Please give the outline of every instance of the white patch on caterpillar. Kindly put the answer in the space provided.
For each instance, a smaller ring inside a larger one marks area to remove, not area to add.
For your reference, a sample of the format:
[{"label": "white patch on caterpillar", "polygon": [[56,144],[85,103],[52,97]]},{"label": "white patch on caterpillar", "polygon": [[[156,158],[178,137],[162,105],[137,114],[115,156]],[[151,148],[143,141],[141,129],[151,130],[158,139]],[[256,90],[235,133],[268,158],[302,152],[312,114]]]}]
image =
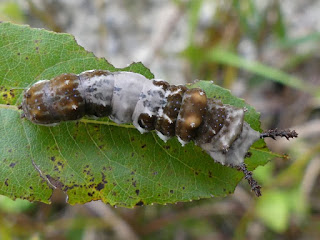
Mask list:
[{"label": "white patch on caterpillar", "polygon": [[178,140],[182,146],[183,148],[187,143],[189,143],[183,140],[178,136],[177,138]]},{"label": "white patch on caterpillar", "polygon": [[244,162],[244,158],[248,150],[252,144],[256,141],[260,139],[260,133],[252,129],[248,123],[244,122],[243,127],[241,133],[236,140],[232,143],[230,147],[226,153],[222,151],[210,149],[206,150],[209,155],[217,162],[221,163],[223,165],[227,165],[238,166]]},{"label": "white patch on caterpillar", "polygon": [[[217,134],[213,137],[209,143],[198,145],[202,148],[207,151],[225,151],[229,148],[232,143],[238,136],[242,130],[242,126],[244,117],[244,113],[243,109],[241,109],[228,105],[224,105],[216,108],[225,108],[226,112],[225,111],[226,118],[224,122],[223,126]],[[228,127],[225,123],[229,123]]]},{"label": "white patch on caterpillar", "polygon": [[173,123],[172,119],[167,116],[169,115],[165,114],[164,113],[163,118],[167,120],[170,124]]},{"label": "white patch on caterpillar", "polygon": [[[171,91],[166,91],[169,92],[168,97],[171,93],[171,95],[175,95],[180,93],[182,90],[179,88],[173,92]],[[178,84],[178,86],[179,86],[179,85]],[[183,85],[182,84],[182,86],[183,86]]]},{"label": "white patch on caterpillar", "polygon": [[106,106],[111,106],[111,102],[113,94],[114,86],[114,78],[112,74],[96,76],[90,78],[86,78],[86,73],[89,72],[93,72],[94,70],[90,71],[88,71],[84,72],[79,75],[81,83],[81,85],[79,85],[79,92],[81,92],[85,97],[86,102],[101,105],[105,107]]},{"label": "white patch on caterpillar", "polygon": [[156,132],[156,133],[160,139],[164,141],[165,142],[167,142],[170,138],[170,137],[163,135],[161,132],[157,131]]},{"label": "white patch on caterpillar", "polygon": [[136,73],[126,72],[119,72],[113,73],[114,81],[114,87],[112,101],[112,112],[109,118],[113,121],[119,124],[127,123],[131,123],[134,110],[136,106],[143,88],[146,84],[151,81],[141,75]]},{"label": "white patch on caterpillar", "polygon": [[144,83],[143,87],[139,95],[139,98],[135,106],[132,116],[132,122],[135,127],[143,134],[146,130],[142,128],[141,127],[138,122],[140,114],[148,114],[148,116],[158,116],[156,117],[162,116],[163,112],[163,108],[166,104],[166,100],[165,96],[166,92],[163,88],[162,86],[158,86],[153,83],[154,82],[146,79]]},{"label": "white patch on caterpillar", "polygon": [[34,86],[40,84],[44,83],[42,82],[47,82],[51,80],[40,80],[38,81],[31,86]]},{"label": "white patch on caterpillar", "polygon": [[[43,84],[46,82],[48,82],[51,80],[40,80],[36,82],[32,85],[32,86],[25,90],[25,92],[30,91],[28,90],[32,87],[35,87],[36,85]],[[43,93],[44,92],[40,90],[33,93],[36,95],[38,95]]]},{"label": "white patch on caterpillar", "polygon": [[160,108],[158,111],[157,117],[158,116],[159,117],[163,117],[164,116],[163,111],[164,113],[163,108]]},{"label": "white patch on caterpillar", "polygon": [[[221,146],[224,149],[228,149],[230,145],[230,143],[234,141],[242,130],[242,126],[244,121],[244,113],[243,109],[237,109],[234,107],[229,106],[231,107],[225,108],[226,110],[226,114],[227,118],[225,120],[225,124],[216,136],[219,137],[219,142],[218,140],[215,146],[216,146],[221,149]],[[229,129],[228,130],[225,134],[224,131],[227,127]],[[226,122],[227,123],[231,124],[228,126],[226,126]],[[218,145],[221,144],[220,146]]]}]

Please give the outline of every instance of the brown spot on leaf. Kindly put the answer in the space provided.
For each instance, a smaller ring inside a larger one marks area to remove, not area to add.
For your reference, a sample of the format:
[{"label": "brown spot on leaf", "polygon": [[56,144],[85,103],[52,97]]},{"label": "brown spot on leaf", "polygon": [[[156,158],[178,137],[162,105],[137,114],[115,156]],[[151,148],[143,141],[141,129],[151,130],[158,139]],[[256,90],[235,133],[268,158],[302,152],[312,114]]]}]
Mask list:
[{"label": "brown spot on leaf", "polygon": [[107,182],[106,177],[104,173],[102,171],[101,173],[102,177],[102,181],[104,184],[108,183],[108,180]]},{"label": "brown spot on leaf", "polygon": [[140,147],[143,148],[147,147],[146,146],[146,144],[144,144]]},{"label": "brown spot on leaf", "polygon": [[136,186],[136,181],[133,181],[132,184],[135,188]]},{"label": "brown spot on leaf", "polygon": [[99,191],[103,189],[105,185],[104,183],[99,183],[96,187],[97,190]]},{"label": "brown spot on leaf", "polygon": [[9,185],[8,182],[8,178],[6,178],[5,181],[5,185],[8,186]]},{"label": "brown spot on leaf", "polygon": [[16,164],[17,163],[11,163],[9,166],[9,167],[14,168]]},{"label": "brown spot on leaf", "polygon": [[170,193],[173,194],[175,192],[172,190],[170,190]]},{"label": "brown spot on leaf", "polygon": [[65,185],[60,181],[58,180],[59,178],[56,179],[49,175],[46,175],[46,177],[52,186],[54,186],[54,187],[62,190]]},{"label": "brown spot on leaf", "polygon": [[135,206],[143,206],[144,204],[144,202],[142,201],[140,201],[136,203]]},{"label": "brown spot on leaf", "polygon": [[140,190],[138,189],[136,190],[135,191],[136,195],[138,196],[140,192]]}]

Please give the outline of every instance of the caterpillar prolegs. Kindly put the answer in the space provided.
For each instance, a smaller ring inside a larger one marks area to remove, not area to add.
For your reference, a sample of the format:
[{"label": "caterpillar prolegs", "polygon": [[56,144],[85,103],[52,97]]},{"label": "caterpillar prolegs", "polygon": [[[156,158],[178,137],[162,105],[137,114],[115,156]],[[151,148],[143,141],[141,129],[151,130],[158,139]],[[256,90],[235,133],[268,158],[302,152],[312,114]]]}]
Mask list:
[{"label": "caterpillar prolegs", "polygon": [[220,101],[206,96],[205,92],[199,88],[189,89],[181,85],[171,85],[164,81],[150,80],[139,74],[130,72],[111,72],[103,70],[91,70],[77,74],[62,74],[50,80],[42,80],[37,82],[24,92],[24,97],[21,107],[23,111],[23,116],[35,124],[48,125],[53,125],[63,121],[77,120],[86,115],[98,117],[108,116],[111,120],[119,124],[132,123],[142,133],[154,130],[164,142],[175,135],[183,146],[187,142],[192,141],[204,150],[217,162],[224,165],[235,167],[244,172],[248,181],[256,195],[260,196],[260,187],[245,166],[244,159],[250,146],[260,138],[260,133],[252,129],[249,124],[244,121],[245,109],[224,104]]}]

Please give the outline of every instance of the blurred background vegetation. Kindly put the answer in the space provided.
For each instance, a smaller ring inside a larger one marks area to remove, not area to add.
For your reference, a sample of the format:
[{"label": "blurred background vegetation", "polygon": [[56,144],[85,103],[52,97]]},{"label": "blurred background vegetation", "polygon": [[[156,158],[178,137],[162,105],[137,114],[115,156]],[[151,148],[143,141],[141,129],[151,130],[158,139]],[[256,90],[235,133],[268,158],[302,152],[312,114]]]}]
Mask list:
[{"label": "blurred background vegetation", "polygon": [[0,239],[202,239],[319,239],[320,233],[320,46],[320,2],[309,0],[278,0],[262,1],[254,0],[228,1],[200,0],[119,0],[115,1],[109,0],[26,0],[0,0],[0,21],[9,21],[73,34],[80,45],[104,58],[117,67],[123,67],[135,61],[142,61],[156,76],[175,84],[189,82],[197,79],[212,80],[217,84],[230,89],[234,95],[243,98],[261,113],[262,129],[281,128],[295,129],[299,134],[299,139],[289,141],[282,139],[267,142],[269,147],[275,152],[286,154],[287,158],[274,159],[265,166],[255,170],[254,174],[263,187],[263,196],[257,199],[250,191],[246,183],[237,187],[235,193],[225,198],[215,198],[163,206],[145,206],[132,209],[112,208],[99,202],[73,206],[66,205],[64,193],[56,191],[52,198],[52,204],[32,203],[21,200],[13,201],[0,195]]}]

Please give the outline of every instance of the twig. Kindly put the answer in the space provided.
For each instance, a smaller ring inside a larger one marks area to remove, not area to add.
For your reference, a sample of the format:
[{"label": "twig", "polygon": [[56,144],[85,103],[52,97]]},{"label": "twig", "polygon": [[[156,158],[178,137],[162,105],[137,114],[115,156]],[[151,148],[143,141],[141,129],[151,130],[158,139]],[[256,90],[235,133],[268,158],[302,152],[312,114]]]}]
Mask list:
[{"label": "twig", "polygon": [[248,182],[251,187],[251,190],[255,193],[257,197],[260,197],[261,195],[261,190],[260,192],[261,186],[253,179],[252,174],[252,172],[248,170],[246,164],[244,163],[240,164],[242,165],[237,166],[237,169],[245,174],[245,178]]},{"label": "twig", "polygon": [[114,228],[115,232],[117,235],[118,239],[125,239],[138,240],[139,238],[133,230],[129,224],[128,224],[120,217],[108,206],[100,201],[95,201],[97,202],[91,202],[84,205],[97,215],[106,223],[110,225]]},{"label": "twig", "polygon": [[310,162],[305,171],[302,182],[301,187],[303,194],[308,201],[309,201],[312,190],[314,187],[316,183],[317,177],[319,176],[320,172],[320,159],[316,157],[314,157]]},{"label": "twig", "polygon": [[286,130],[278,130],[277,128],[275,129],[268,130],[260,134],[260,138],[265,138],[269,137],[275,140],[277,136],[281,137],[285,137],[288,141],[289,139],[290,138],[296,138],[298,137],[298,133],[294,130],[292,130],[292,131],[288,129]]},{"label": "twig", "polygon": [[145,225],[139,228],[139,233],[144,236],[155,232],[160,230],[173,223],[191,218],[198,218],[202,219],[207,217],[220,215],[228,217],[229,215],[236,216],[242,216],[243,210],[236,202],[226,200],[222,202],[210,203],[199,206],[192,207],[188,209],[175,209],[179,212],[172,212],[156,219],[150,221]]}]

